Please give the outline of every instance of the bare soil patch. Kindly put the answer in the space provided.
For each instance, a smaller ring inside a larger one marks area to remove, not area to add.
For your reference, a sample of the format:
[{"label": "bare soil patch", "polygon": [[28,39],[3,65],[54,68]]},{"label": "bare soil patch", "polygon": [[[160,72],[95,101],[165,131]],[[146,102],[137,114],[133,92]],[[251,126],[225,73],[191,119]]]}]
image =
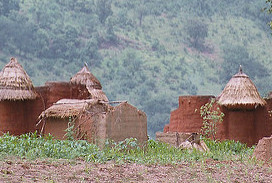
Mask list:
[{"label": "bare soil patch", "polygon": [[32,161],[24,159],[8,158],[8,159],[0,161],[0,182],[237,182],[272,182],[272,166],[268,164],[262,164],[254,162],[243,162],[206,160],[201,162],[192,161],[174,165],[148,165],[129,163],[120,164],[112,162],[108,162],[104,164],[97,164],[77,159],[79,160],[38,160]]}]

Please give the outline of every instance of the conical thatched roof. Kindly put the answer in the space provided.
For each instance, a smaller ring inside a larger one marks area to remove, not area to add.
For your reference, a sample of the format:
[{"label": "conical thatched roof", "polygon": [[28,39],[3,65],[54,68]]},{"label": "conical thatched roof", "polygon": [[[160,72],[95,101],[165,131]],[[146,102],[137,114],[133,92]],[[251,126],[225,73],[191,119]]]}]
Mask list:
[{"label": "conical thatched roof", "polygon": [[98,89],[102,89],[102,87],[99,81],[89,70],[87,66],[87,64],[85,64],[85,66],[77,73],[71,78],[70,82],[73,84],[78,84],[85,85],[89,91],[90,90],[93,88]]},{"label": "conical thatched roof", "polygon": [[218,103],[230,109],[253,109],[257,107],[258,106],[262,106],[266,104],[265,100],[261,98],[261,97],[258,92],[256,87],[254,84],[247,75],[242,72],[242,69],[240,65],[240,68],[239,73],[233,76],[227,84],[222,92],[219,96],[219,98]]},{"label": "conical thatched roof", "polygon": [[34,89],[32,82],[27,74],[23,68],[17,61],[15,58],[11,58],[9,63],[4,67],[0,73],[0,100],[23,100],[34,99],[38,96]]}]

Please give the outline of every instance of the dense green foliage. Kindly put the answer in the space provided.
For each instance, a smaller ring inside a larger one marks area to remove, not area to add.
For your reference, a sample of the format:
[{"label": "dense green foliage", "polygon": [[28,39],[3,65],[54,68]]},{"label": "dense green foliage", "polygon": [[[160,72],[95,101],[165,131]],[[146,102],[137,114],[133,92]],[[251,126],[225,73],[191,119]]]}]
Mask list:
[{"label": "dense green foliage", "polygon": [[66,159],[84,158],[87,161],[102,163],[109,161],[114,161],[119,163],[126,162],[133,162],[147,164],[173,164],[184,161],[190,161],[203,160],[211,158],[217,160],[245,160],[250,158],[253,148],[249,148],[245,145],[238,142],[230,141],[217,142],[210,140],[205,140],[211,152],[201,152],[197,150],[184,150],[177,148],[171,147],[168,145],[151,140],[149,140],[146,146],[142,147],[138,146],[136,139],[127,139],[118,143],[111,142],[107,142],[104,148],[100,149],[95,144],[90,144],[85,141],[54,140],[52,136],[44,137],[39,137],[35,134],[25,134],[18,137],[5,134],[0,137],[0,156],[4,157],[7,156],[15,156],[24,157],[32,159],[43,158]]},{"label": "dense green foliage", "polygon": [[263,96],[272,89],[272,83],[267,81],[272,79],[271,49],[272,45],[270,30],[267,24],[271,19],[268,13],[261,11],[266,5],[265,1],[253,0],[249,2],[245,0],[207,0],[203,1],[195,0],[140,0],[136,1],[124,0],[57,0],[53,1],[45,0],[0,0],[0,67],[4,66],[11,56],[15,56],[24,67],[36,86],[41,85],[48,80],[67,80],[82,67],[84,62],[88,63],[92,71],[102,83],[105,92],[110,100],[126,100],[148,113],[148,133],[154,138],[154,132],[162,130],[164,125],[169,121],[170,111],[176,108],[178,103],[178,95],[208,94],[218,95],[231,76],[237,72],[240,64],[244,66],[244,70],[253,80]]}]

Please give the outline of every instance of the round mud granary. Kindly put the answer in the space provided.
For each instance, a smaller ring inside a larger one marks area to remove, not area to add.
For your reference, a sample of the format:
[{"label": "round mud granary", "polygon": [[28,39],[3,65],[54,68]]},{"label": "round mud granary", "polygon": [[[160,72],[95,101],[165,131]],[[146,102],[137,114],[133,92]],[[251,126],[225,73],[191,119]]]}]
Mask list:
[{"label": "round mud granary", "polygon": [[262,121],[258,121],[257,114],[261,111],[265,110],[266,101],[260,96],[256,87],[247,75],[242,72],[241,65],[239,71],[239,72],[233,76],[227,84],[222,92],[219,96],[218,102],[222,109],[225,115],[223,123],[224,124],[225,138],[243,142],[248,144],[250,146],[258,142],[259,136],[260,126],[264,125]]},{"label": "round mud granary", "polygon": [[11,58],[9,63],[4,67],[0,73],[0,129],[1,133],[9,132],[14,135],[19,135],[27,132],[32,131],[30,124],[31,124],[31,119],[28,119],[30,115],[31,111],[29,107],[32,103],[37,97],[37,94],[34,89],[32,82],[27,74],[24,70],[22,66],[19,64],[15,58]]}]

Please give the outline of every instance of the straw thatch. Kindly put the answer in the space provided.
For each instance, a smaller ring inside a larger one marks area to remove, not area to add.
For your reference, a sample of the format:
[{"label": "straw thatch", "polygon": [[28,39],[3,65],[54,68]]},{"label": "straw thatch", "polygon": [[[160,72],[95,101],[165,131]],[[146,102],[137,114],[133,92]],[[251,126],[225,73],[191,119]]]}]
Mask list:
[{"label": "straw thatch", "polygon": [[32,82],[27,74],[21,65],[19,64],[15,58],[11,58],[9,63],[4,67],[0,73],[0,100],[21,100],[34,99],[38,96],[34,89]]},{"label": "straw thatch", "polygon": [[87,66],[87,64],[85,64],[85,66],[77,73],[71,78],[70,82],[73,84],[79,84],[84,85],[86,86],[88,90],[95,89],[102,89],[101,83],[99,81],[89,70]]},{"label": "straw thatch", "polygon": [[254,84],[247,75],[242,72],[242,69],[240,65],[240,70],[237,74],[233,76],[229,82],[227,84],[222,92],[219,96],[219,98],[218,103],[230,109],[253,109],[257,107],[258,106],[264,106],[266,103],[264,99],[262,99],[258,92],[256,87]]},{"label": "straw thatch", "polygon": [[58,118],[64,118],[77,116],[91,106],[97,104],[98,102],[97,100],[91,99],[86,100],[68,99],[61,99],[43,112],[42,113],[39,117],[40,119],[49,117]]},{"label": "straw thatch", "polygon": [[108,98],[107,97],[103,91],[98,89],[91,89],[93,90],[88,90],[90,94],[92,99],[95,99],[107,102],[109,102]]}]

